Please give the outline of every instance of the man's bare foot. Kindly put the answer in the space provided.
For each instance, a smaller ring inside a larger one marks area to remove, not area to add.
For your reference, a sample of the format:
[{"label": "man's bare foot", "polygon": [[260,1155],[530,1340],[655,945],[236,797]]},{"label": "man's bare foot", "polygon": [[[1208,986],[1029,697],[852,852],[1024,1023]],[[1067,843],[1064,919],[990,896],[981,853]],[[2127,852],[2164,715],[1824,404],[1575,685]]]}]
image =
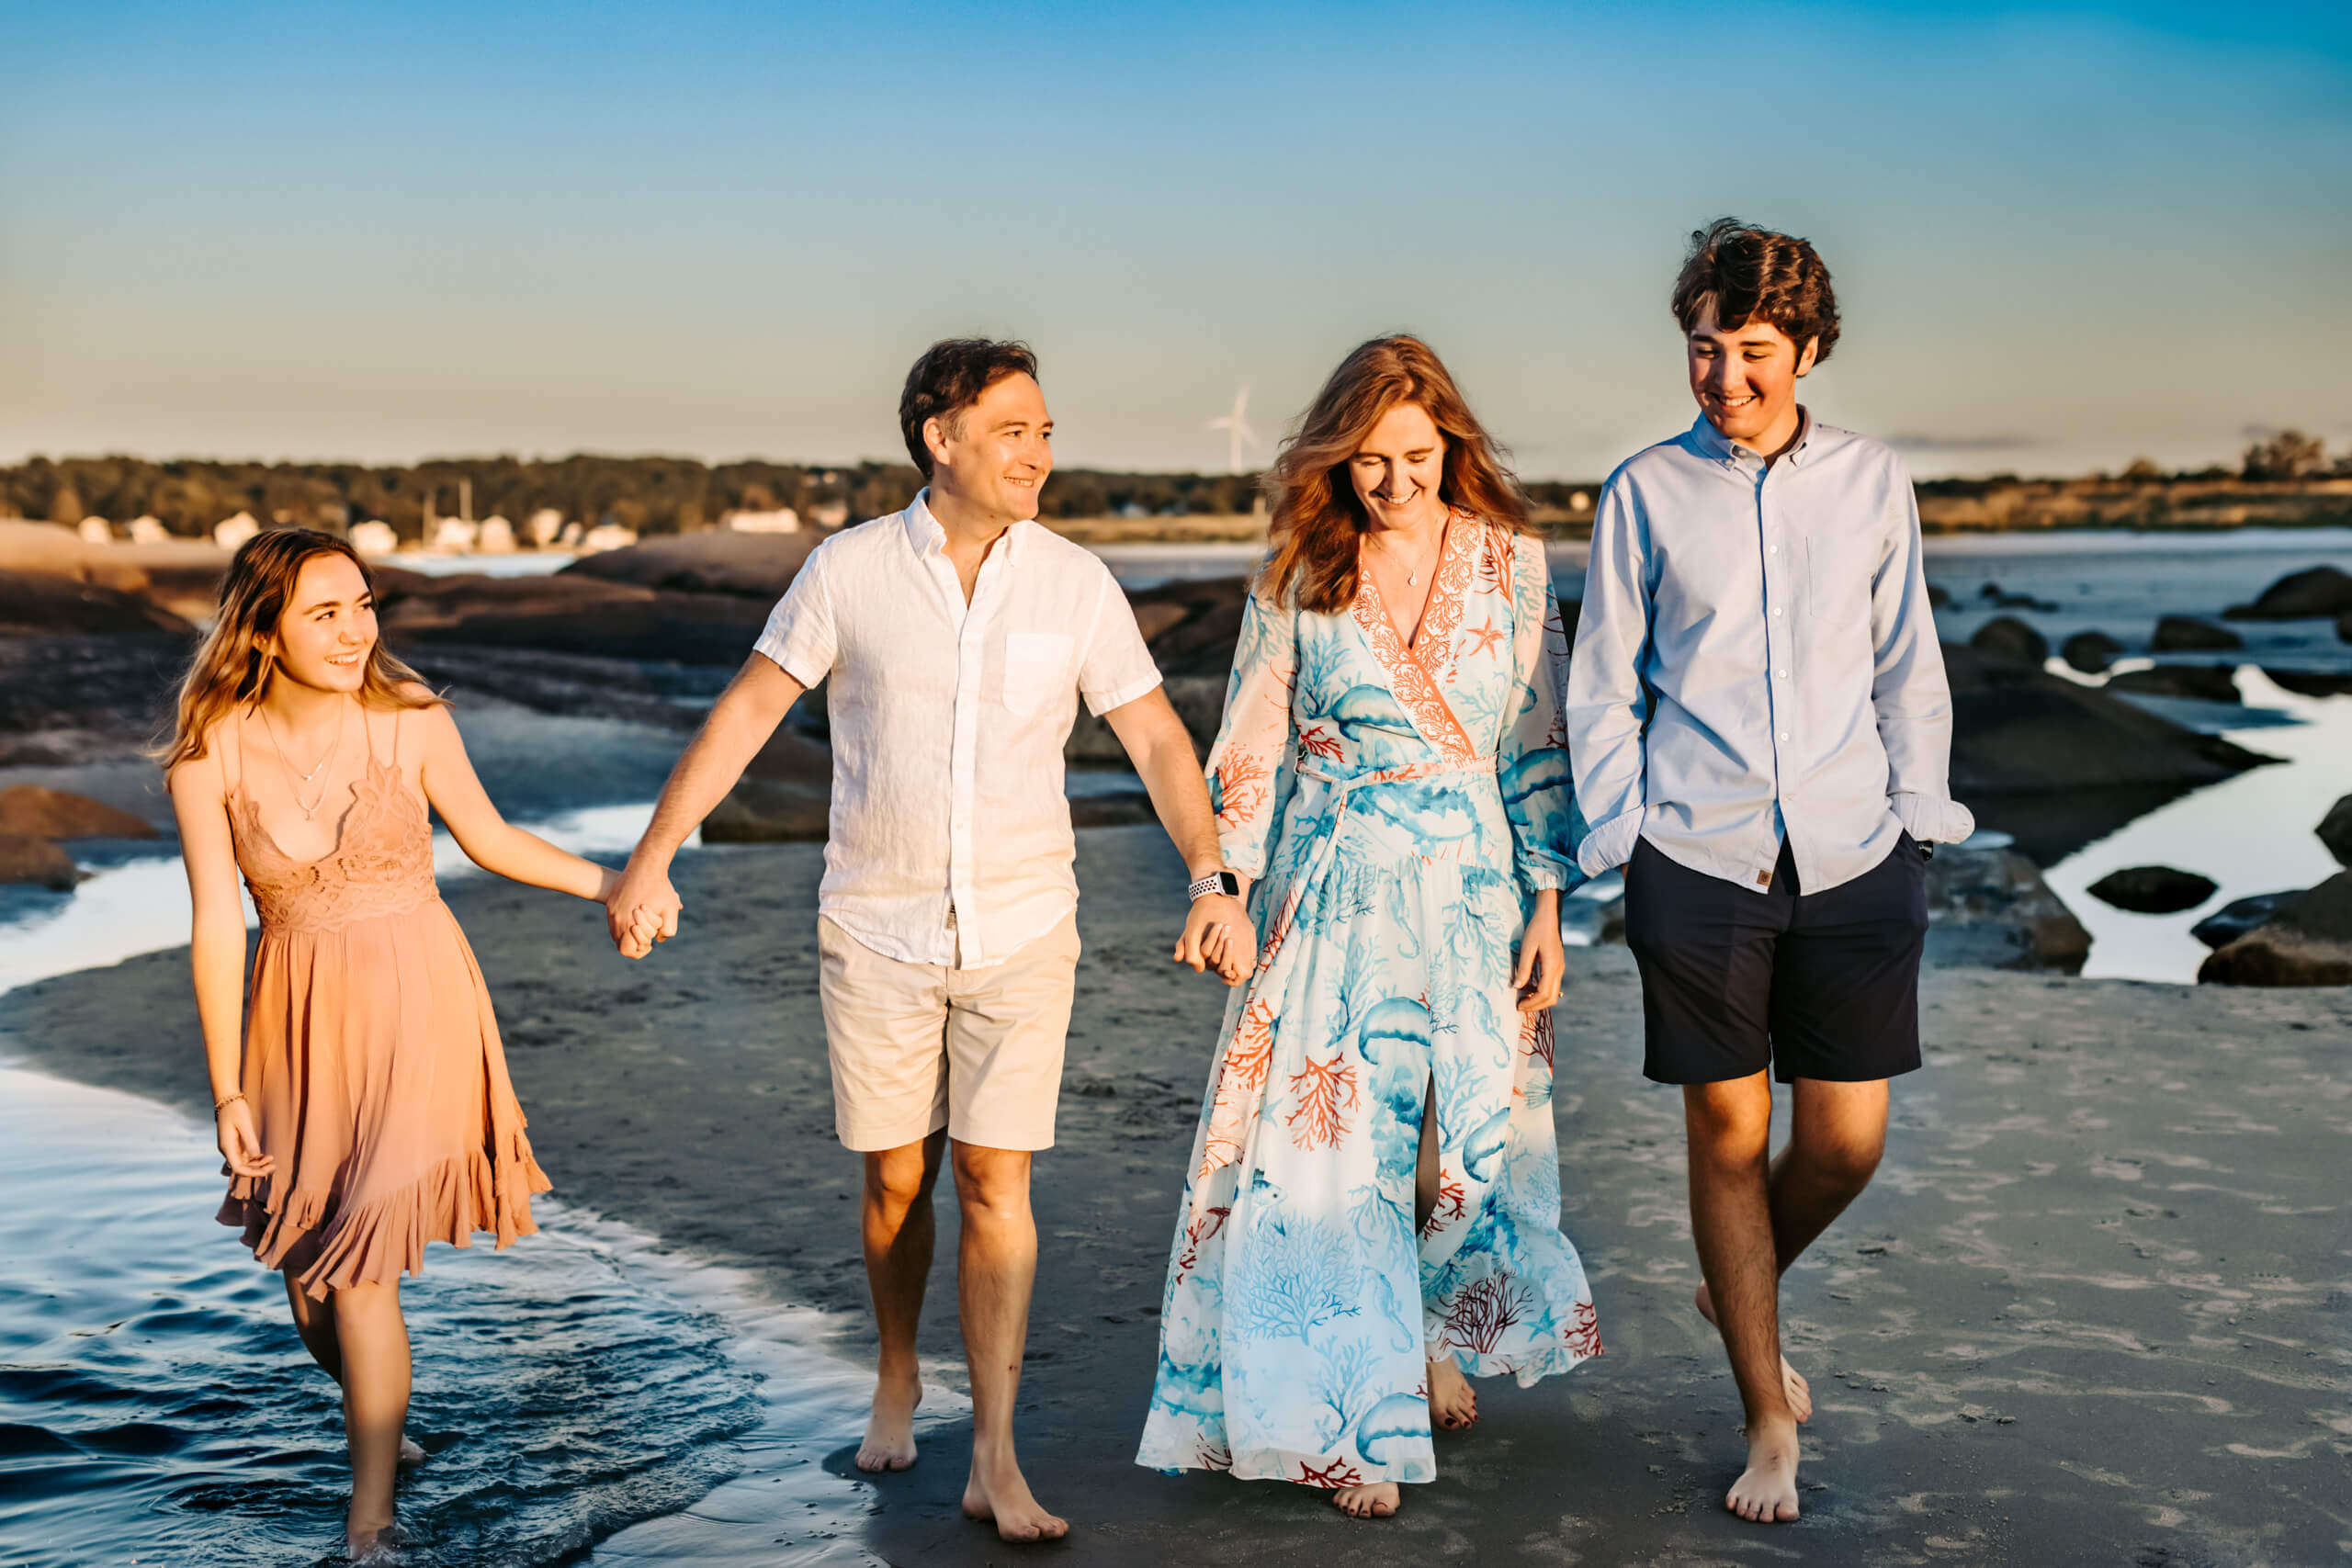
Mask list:
[{"label": "man's bare foot", "polygon": [[1398,1483],[1391,1482],[1341,1488],[1330,1494],[1332,1505],[1351,1517],[1362,1519],[1391,1517],[1396,1512],[1400,1498]]},{"label": "man's bare foot", "polygon": [[964,1513],[970,1518],[994,1521],[1000,1538],[1010,1542],[1029,1542],[1061,1539],[1069,1531],[1067,1521],[1047,1512],[1035,1499],[1011,1454],[984,1456],[976,1445],[970,1474],[962,1505]]},{"label": "man's bare foot", "polygon": [[1773,1417],[1750,1427],[1748,1466],[1724,1496],[1726,1508],[1750,1522],[1773,1523],[1792,1522],[1800,1517],[1795,1482],[1799,1454],[1798,1436],[1794,1421]]},{"label": "man's bare foot", "polygon": [[1478,1416],[1476,1392],[1450,1354],[1445,1359],[1428,1361],[1426,1371],[1429,1390],[1428,1400],[1432,1423],[1437,1428],[1451,1431],[1466,1431],[1476,1424]]},{"label": "man's bare foot", "polygon": [[916,1461],[917,1450],[911,1427],[912,1417],[922,1397],[919,1377],[903,1380],[878,1377],[868,1424],[855,1459],[856,1468],[865,1472],[901,1472],[910,1467]]},{"label": "man's bare foot", "polygon": [[421,1466],[428,1457],[426,1451],[413,1439],[403,1434],[397,1461],[399,1468],[405,1470]]},{"label": "man's bare foot", "polygon": [[[1808,1422],[1813,1409],[1808,1382],[1792,1369],[1784,1355],[1781,1359],[1784,1398],[1796,1420],[1800,1423]],[[1708,1287],[1702,1282],[1698,1288],[1695,1297],[1696,1309],[1710,1325],[1719,1326]]]}]

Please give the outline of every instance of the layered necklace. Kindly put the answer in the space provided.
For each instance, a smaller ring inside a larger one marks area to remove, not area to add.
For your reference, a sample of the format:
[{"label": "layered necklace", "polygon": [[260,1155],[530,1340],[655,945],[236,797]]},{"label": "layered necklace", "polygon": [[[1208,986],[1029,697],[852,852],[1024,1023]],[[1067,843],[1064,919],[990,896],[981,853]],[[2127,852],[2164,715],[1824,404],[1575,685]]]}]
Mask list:
[{"label": "layered necklace", "polygon": [[327,784],[322,781],[307,804],[302,797],[302,790],[320,779],[339,751],[348,704],[338,704],[335,736],[328,750],[314,767],[298,775],[274,728],[266,706],[257,705],[282,772],[287,779],[295,803],[306,820],[313,820],[327,791]]}]

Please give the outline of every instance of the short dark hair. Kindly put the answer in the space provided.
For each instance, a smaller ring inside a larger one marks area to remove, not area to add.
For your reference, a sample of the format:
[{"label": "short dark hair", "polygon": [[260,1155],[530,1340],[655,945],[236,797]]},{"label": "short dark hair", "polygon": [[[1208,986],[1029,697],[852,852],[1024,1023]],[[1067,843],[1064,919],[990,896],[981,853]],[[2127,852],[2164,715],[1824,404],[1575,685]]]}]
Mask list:
[{"label": "short dark hair", "polygon": [[1025,344],[981,339],[950,339],[936,343],[917,360],[907,377],[898,411],[902,435],[911,460],[927,479],[933,475],[933,462],[923,437],[924,423],[936,416],[953,435],[960,414],[997,382],[1016,373],[1037,377],[1035,355]]},{"label": "short dark hair", "polygon": [[1673,291],[1671,304],[1675,317],[1688,333],[1712,305],[1718,327],[1734,330],[1758,317],[1781,331],[1802,350],[1808,339],[1816,344],[1815,364],[1827,359],[1838,337],[1839,321],[1829,271],[1808,241],[1724,217],[1692,233],[1690,249]]}]

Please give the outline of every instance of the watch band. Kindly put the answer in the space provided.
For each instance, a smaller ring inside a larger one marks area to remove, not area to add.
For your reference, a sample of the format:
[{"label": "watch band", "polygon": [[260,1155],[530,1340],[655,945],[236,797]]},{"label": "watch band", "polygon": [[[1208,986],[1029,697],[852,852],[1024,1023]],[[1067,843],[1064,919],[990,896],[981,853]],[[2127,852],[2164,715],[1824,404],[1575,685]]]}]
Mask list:
[{"label": "watch band", "polygon": [[1239,881],[1237,874],[1228,870],[1221,870],[1193,881],[1188,887],[1188,897],[1193,900],[1218,892],[1228,897],[1238,897],[1239,892]]}]

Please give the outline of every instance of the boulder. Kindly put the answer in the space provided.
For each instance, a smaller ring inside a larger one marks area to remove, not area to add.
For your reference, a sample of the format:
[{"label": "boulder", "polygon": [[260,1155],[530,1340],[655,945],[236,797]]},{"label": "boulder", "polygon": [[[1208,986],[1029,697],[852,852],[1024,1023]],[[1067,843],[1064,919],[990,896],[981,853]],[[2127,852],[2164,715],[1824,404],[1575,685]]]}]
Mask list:
[{"label": "boulder", "polygon": [[2269,620],[2336,617],[2352,615],[2352,576],[2333,566],[2319,566],[2284,576],[2267,588],[2250,604],[2232,606],[2223,612],[2225,618]]},{"label": "boulder", "polygon": [[2210,948],[2219,949],[2265,924],[2290,908],[2303,897],[2303,889],[2257,895],[2233,900],[2191,927],[2191,934]]},{"label": "boulder", "polygon": [[55,891],[71,891],[81,876],[71,857],[49,839],[21,834],[0,834],[0,884],[36,884]]},{"label": "boulder", "polygon": [[[1220,723],[1228,680],[1224,675],[1169,675],[1162,680],[1165,693],[1193,740],[1196,750],[1204,757],[1214,742]],[[1105,720],[1088,712],[1081,700],[1077,718],[1065,749],[1066,760],[1080,765],[1126,766],[1131,760]]]},{"label": "boulder", "polygon": [[1970,637],[1970,646],[1987,657],[2014,664],[2039,668],[2049,658],[2049,645],[2042,635],[2022,620],[2007,615],[1999,615],[1986,622]]},{"label": "boulder", "polygon": [[2143,866],[2118,870],[2090,885],[2086,891],[2111,906],[2132,912],[2149,914],[2172,914],[2193,908],[2208,900],[2218,888],[2218,884],[2202,875],[2165,866]]},{"label": "boulder", "polygon": [[89,838],[153,839],[157,830],[146,820],[85,796],[29,784],[21,784],[0,790],[0,836],[28,836],[50,840]]},{"label": "boulder", "polygon": [[768,613],[769,604],[729,593],[678,592],[567,571],[545,576],[496,577],[478,574],[436,577],[379,567],[376,569],[384,637],[389,645],[442,642],[696,664],[738,664],[749,654]]},{"label": "boulder", "polygon": [[2313,830],[2340,864],[2352,865],[2352,794],[2337,799]]},{"label": "boulder", "polygon": [[2244,647],[2244,639],[2233,631],[2207,621],[2186,615],[2167,615],[2159,617],[2150,643],[2151,649],[2156,652],[2222,650]]},{"label": "boulder", "polygon": [[831,535],[816,531],[777,534],[714,529],[685,535],[656,536],[583,558],[564,568],[558,577],[590,578],[691,593],[729,595],[759,601],[764,610],[780,599],[808,554]]},{"label": "boulder", "polygon": [[2309,891],[2270,920],[2209,954],[2199,971],[2199,982],[2252,986],[2332,986],[2352,984],[2352,871],[2341,872]]},{"label": "boulder", "polygon": [[2012,662],[1988,658],[1974,648],[1946,644],[1942,649],[1955,708],[1950,787],[1963,800],[1987,795],[2038,795],[2124,786],[2162,791],[2218,782],[2271,759],[2143,711],[2121,697]]},{"label": "boulder", "polygon": [[701,833],[705,842],[804,841],[823,840],[828,836],[831,767],[831,752],[827,745],[787,725],[779,727],[748,765],[742,777],[704,821]]},{"label": "boulder", "polygon": [[1939,846],[1925,873],[1929,924],[1926,961],[1939,966],[1979,966],[2025,971],[2080,974],[2092,942],[2088,932],[2048,885],[2031,861],[2007,846],[1973,847],[1965,844]]},{"label": "boulder", "polygon": [[2233,704],[2243,701],[2234,681],[2234,666],[2171,664],[2128,671],[2111,677],[2107,683],[2107,690]]},{"label": "boulder", "polygon": [[2336,620],[2335,629],[2340,641],[2352,642],[2352,612],[2348,612]]},{"label": "boulder", "polygon": [[2105,672],[2123,649],[2122,645],[2104,633],[2094,629],[2075,634],[2065,640],[2061,649],[2061,656],[2069,666],[2081,672],[2096,674]]},{"label": "boulder", "polygon": [[2325,696],[2352,694],[2352,672],[2302,671],[2264,667],[2264,674],[2275,683],[2286,691],[2307,696]]},{"label": "boulder", "polygon": [[147,574],[124,552],[84,539],[76,530],[56,524],[0,518],[0,573],[36,572],[62,577],[129,593],[138,593],[147,586]]},{"label": "boulder", "polygon": [[0,570],[0,636],[96,635],[164,632],[192,637],[195,628],[180,616],[150,602],[139,592],[46,570]]}]

